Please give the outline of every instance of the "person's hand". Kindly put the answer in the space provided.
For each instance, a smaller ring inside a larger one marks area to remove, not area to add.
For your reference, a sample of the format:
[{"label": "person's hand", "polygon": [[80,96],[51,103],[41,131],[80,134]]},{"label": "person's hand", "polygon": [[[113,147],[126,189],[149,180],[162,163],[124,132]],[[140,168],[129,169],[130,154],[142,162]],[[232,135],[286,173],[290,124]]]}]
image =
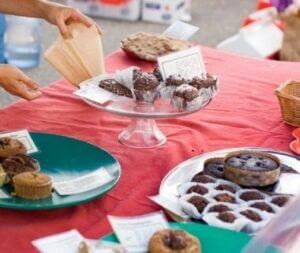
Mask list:
[{"label": "person's hand", "polygon": [[48,13],[47,14],[45,18],[48,22],[57,26],[60,31],[61,35],[65,38],[69,38],[72,36],[67,28],[67,25],[74,22],[78,22],[82,23],[88,27],[95,25],[101,35],[102,32],[100,28],[93,20],[86,16],[78,10],[77,9],[62,5],[58,4],[51,4],[49,8],[46,13]]},{"label": "person's hand", "polygon": [[37,83],[36,83],[22,72],[22,71],[15,67],[9,65],[1,64],[0,65],[0,86],[5,90],[11,94],[17,96],[21,97],[28,100],[32,100],[38,97],[42,94]]}]

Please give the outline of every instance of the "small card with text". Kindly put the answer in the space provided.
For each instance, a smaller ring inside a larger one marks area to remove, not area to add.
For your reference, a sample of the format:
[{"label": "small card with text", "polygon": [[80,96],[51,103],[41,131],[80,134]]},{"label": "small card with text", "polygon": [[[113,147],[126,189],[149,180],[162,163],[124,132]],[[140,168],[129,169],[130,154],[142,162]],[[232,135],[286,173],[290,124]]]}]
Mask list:
[{"label": "small card with text", "polygon": [[183,78],[190,79],[196,76],[201,76],[206,74],[205,66],[204,63],[200,48],[198,47],[194,47],[189,49],[180,51],[178,52],[169,54],[158,58],[158,64],[164,80],[171,75],[181,75]]},{"label": "small card with text", "polygon": [[29,130],[23,129],[25,130],[21,130],[10,132],[4,132],[0,133],[0,138],[4,137],[8,137],[13,138],[18,140],[24,144],[27,150],[27,154],[30,154],[35,153],[39,151],[32,138],[31,137],[29,132],[27,131]]}]

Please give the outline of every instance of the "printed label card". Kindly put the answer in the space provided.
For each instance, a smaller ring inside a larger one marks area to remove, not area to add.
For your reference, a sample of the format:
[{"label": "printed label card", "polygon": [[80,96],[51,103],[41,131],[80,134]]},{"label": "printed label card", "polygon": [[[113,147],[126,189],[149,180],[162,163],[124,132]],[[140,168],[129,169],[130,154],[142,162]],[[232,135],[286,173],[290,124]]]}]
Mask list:
[{"label": "printed label card", "polygon": [[70,195],[83,193],[105,185],[113,180],[114,178],[106,169],[102,168],[83,176],[76,178],[64,181],[58,182],[54,182],[53,185],[54,189],[56,190],[58,194],[63,196],[66,195]]},{"label": "printed label card", "polygon": [[201,76],[206,74],[205,66],[201,52],[199,47],[194,47],[189,49],[166,55],[158,58],[158,64],[164,80],[171,75],[181,75],[183,78],[190,79],[196,76]]},{"label": "printed label card", "polygon": [[29,130],[23,129],[25,130],[21,130],[10,132],[4,132],[0,133],[0,138],[3,137],[8,137],[13,138],[18,140],[24,144],[27,150],[27,154],[30,154],[35,153],[39,151],[35,144],[34,143],[28,131]]},{"label": "printed label card", "polygon": [[128,252],[133,253],[142,253],[147,252],[149,240],[156,231],[169,228],[168,222],[162,212],[153,213],[141,216],[129,217],[122,217],[108,216],[109,221],[120,242],[125,248]]},{"label": "printed label card", "polygon": [[179,21],[176,21],[167,28],[163,34],[180,40],[188,40],[195,34],[196,34],[199,29],[199,27],[183,22],[178,20]]}]

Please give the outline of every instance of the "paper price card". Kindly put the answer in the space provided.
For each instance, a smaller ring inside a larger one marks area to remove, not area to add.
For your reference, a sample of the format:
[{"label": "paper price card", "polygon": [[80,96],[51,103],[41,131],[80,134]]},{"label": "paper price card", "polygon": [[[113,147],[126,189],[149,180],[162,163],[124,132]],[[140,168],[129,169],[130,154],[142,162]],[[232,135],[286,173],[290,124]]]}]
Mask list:
[{"label": "paper price card", "polygon": [[148,244],[150,239],[155,232],[162,229],[167,229],[169,226],[167,221],[165,217],[162,212],[153,213],[141,216],[129,217],[122,217],[108,216],[109,221],[111,225],[119,240],[129,253],[142,253],[147,252]]},{"label": "paper price card", "polygon": [[199,47],[194,47],[189,49],[170,54],[158,58],[158,63],[164,80],[171,75],[181,75],[183,78],[190,79],[196,76],[201,76],[206,74],[205,66],[201,52]]}]

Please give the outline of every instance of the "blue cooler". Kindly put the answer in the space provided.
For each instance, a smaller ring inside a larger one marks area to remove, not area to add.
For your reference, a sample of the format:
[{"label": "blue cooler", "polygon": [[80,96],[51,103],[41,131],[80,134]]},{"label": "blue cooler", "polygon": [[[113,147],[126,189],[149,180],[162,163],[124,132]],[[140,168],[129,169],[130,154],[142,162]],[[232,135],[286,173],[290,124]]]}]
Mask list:
[{"label": "blue cooler", "polygon": [[4,53],[4,36],[6,25],[5,16],[2,14],[0,14],[0,63],[4,63],[5,62]]}]

